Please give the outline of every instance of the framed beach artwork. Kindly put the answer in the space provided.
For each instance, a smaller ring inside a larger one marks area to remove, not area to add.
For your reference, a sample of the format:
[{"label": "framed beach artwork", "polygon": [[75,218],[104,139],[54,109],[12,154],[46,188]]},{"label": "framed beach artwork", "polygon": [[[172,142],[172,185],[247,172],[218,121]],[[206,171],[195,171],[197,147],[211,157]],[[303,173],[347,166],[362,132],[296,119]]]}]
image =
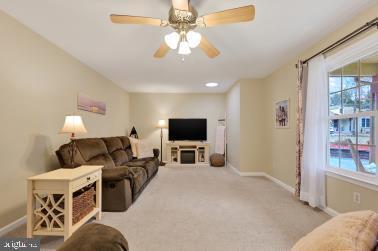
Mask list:
[{"label": "framed beach artwork", "polygon": [[275,103],[275,127],[278,129],[285,129],[289,128],[290,118],[289,114],[290,106],[290,102],[288,98],[287,100],[285,100],[279,101]]},{"label": "framed beach artwork", "polygon": [[104,115],[106,114],[106,103],[101,101],[97,101],[85,95],[79,94],[78,93],[77,106],[78,104],[78,109],[81,110],[99,114]]}]

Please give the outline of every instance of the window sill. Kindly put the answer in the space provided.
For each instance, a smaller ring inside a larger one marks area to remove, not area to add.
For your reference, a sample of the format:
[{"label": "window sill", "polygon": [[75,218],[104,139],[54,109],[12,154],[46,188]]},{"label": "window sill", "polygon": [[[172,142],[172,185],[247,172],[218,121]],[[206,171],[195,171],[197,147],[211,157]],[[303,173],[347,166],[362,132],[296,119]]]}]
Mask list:
[{"label": "window sill", "polygon": [[378,191],[378,182],[373,180],[376,179],[376,176],[368,177],[368,178],[372,179],[370,180],[364,177],[366,175],[359,175],[342,170],[339,170],[335,168],[328,168],[326,171],[326,175],[333,178],[363,187],[374,191]]}]

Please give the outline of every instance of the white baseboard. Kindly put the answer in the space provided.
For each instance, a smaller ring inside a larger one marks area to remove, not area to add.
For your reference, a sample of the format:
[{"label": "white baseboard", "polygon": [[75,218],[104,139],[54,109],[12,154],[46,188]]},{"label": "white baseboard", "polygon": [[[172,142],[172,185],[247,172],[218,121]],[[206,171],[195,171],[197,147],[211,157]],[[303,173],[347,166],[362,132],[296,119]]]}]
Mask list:
[{"label": "white baseboard", "polygon": [[[235,168],[235,167],[228,163],[227,166],[233,171],[240,176],[245,177],[265,177],[283,188],[289,192],[293,194],[295,193],[295,189],[292,187],[286,184],[280,180],[269,175],[263,172],[242,172]],[[340,214],[340,213],[333,209],[328,207],[322,209],[324,212],[333,217],[334,217]]]},{"label": "white baseboard", "polygon": [[325,211],[324,212],[333,217],[334,217],[340,214],[340,213],[333,209],[328,207],[325,208],[321,210]]},{"label": "white baseboard", "polygon": [[245,177],[265,177],[265,173],[261,172],[243,172],[239,171],[239,170],[229,163],[226,165],[234,172],[240,176]]},{"label": "white baseboard", "polygon": [[283,182],[282,181],[267,174],[265,174],[265,177],[272,181],[286,190],[293,194],[295,193],[295,189],[292,187]]},{"label": "white baseboard", "polygon": [[24,224],[26,224],[26,215],[9,224],[0,229],[0,236],[3,236],[12,231],[20,226]]},{"label": "white baseboard", "polygon": [[291,193],[294,193],[295,189],[281,181],[269,175],[264,172],[242,172],[235,168],[235,167],[228,163],[228,167],[240,176],[245,177],[265,177],[270,180],[277,184],[283,188]]},{"label": "white baseboard", "polygon": [[241,176],[240,171],[235,168],[232,164],[228,163],[227,162],[227,167],[229,167],[232,171]]}]

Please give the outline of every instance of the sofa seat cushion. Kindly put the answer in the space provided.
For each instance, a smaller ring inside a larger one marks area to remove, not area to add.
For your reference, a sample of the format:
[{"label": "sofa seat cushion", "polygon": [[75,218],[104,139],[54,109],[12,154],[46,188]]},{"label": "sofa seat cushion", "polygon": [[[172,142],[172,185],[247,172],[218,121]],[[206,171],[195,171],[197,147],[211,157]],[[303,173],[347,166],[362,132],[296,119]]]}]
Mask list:
[{"label": "sofa seat cushion", "polygon": [[148,177],[149,178],[153,176],[156,172],[158,168],[154,160],[154,158],[149,158],[151,159],[135,159],[127,163],[126,165],[131,167],[132,166],[142,167],[146,170]]},{"label": "sofa seat cushion", "polygon": [[291,251],[324,251],[331,250],[354,251],[373,250],[377,243],[376,243],[378,235],[378,214],[372,211],[362,211],[358,212],[355,212],[338,215],[324,224],[317,228],[297,242]]},{"label": "sofa seat cushion", "polygon": [[131,163],[146,163],[147,161],[151,161],[155,163],[158,167],[159,165],[159,159],[154,157],[149,157],[147,158],[137,159],[133,159],[128,162]]},{"label": "sofa seat cushion", "polygon": [[133,189],[133,194],[135,195],[139,193],[143,188],[143,187],[147,181],[147,173],[143,167],[137,167],[139,166],[130,167],[129,165],[129,168],[132,174],[133,184],[132,183]]},{"label": "sofa seat cushion", "polygon": [[83,226],[78,229],[57,251],[98,251],[104,250],[109,251],[127,251],[129,250],[127,241],[121,232],[111,227],[100,224],[95,223],[91,223]]},{"label": "sofa seat cushion", "polygon": [[86,162],[93,158],[100,155],[107,154],[108,154],[108,151],[106,146],[103,140],[98,138],[92,138],[88,139],[79,139],[75,140],[78,149]]},{"label": "sofa seat cushion", "polygon": [[132,178],[132,173],[130,172],[129,167],[125,166],[119,166],[121,167],[111,168],[103,168],[102,171],[102,179],[104,182],[111,181],[117,181],[130,178],[131,176]]},{"label": "sofa seat cushion", "polygon": [[158,158],[154,157],[152,158],[145,158],[141,160],[149,161],[154,163],[157,169],[160,165],[160,162]]}]

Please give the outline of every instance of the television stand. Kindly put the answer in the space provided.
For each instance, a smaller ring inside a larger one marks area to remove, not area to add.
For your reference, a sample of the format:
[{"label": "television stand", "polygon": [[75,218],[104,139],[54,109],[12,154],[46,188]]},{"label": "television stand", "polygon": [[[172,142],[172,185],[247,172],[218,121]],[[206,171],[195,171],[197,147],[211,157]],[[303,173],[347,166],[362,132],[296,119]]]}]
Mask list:
[{"label": "television stand", "polygon": [[209,148],[210,144],[208,142],[186,141],[177,141],[173,142],[167,142],[167,164],[186,165],[190,164],[195,165],[209,165]]}]

